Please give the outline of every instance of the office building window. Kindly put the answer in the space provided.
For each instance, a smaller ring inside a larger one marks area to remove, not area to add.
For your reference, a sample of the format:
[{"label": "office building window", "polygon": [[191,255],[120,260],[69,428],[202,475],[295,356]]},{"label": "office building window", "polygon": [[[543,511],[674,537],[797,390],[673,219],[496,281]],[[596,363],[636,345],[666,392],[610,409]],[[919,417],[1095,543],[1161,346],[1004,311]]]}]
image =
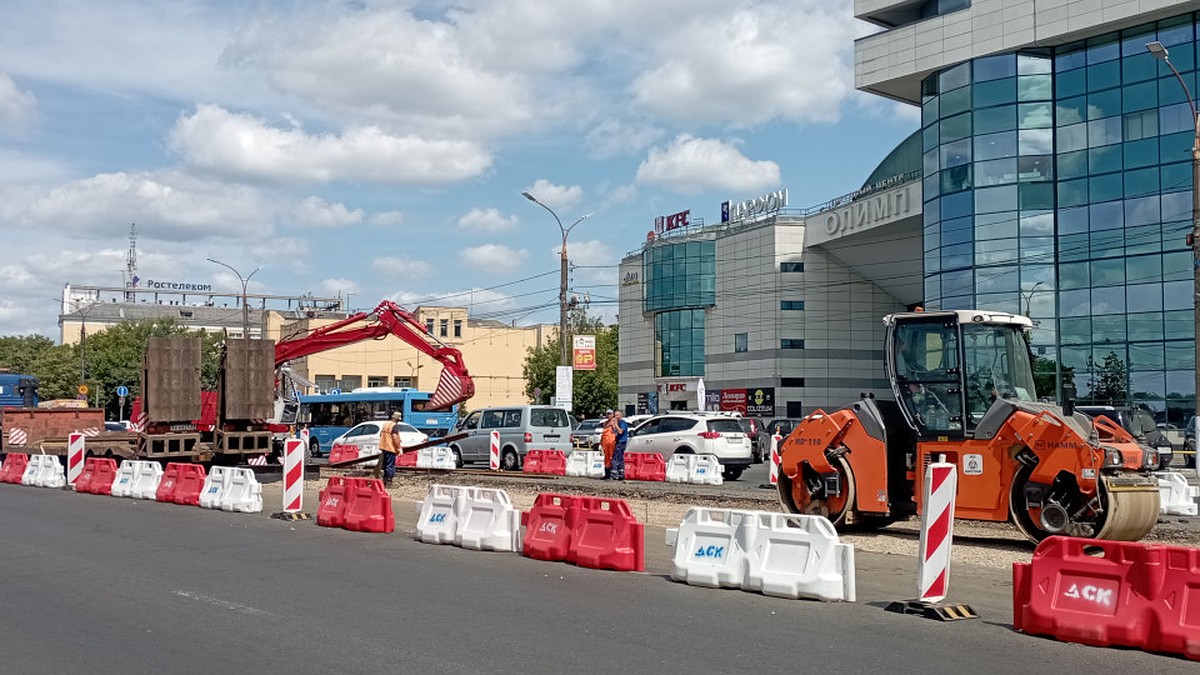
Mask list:
[{"label": "office building window", "polygon": [[400,388],[410,388],[414,386],[412,378],[408,377],[394,377],[393,380],[393,387]]},{"label": "office building window", "polygon": [[793,339],[785,338],[781,340],[781,349],[804,349],[804,339]]},{"label": "office building window", "polygon": [[781,380],[781,387],[788,387],[801,388],[805,386],[805,378],[801,377],[783,377]]},{"label": "office building window", "polygon": [[316,375],[313,380],[316,387],[319,392],[324,393],[330,391],[338,386],[336,376],[332,375]]},{"label": "office building window", "polygon": [[781,305],[780,309],[784,311],[795,311],[804,310],[804,301],[788,301],[781,301]]},{"label": "office building window", "polygon": [[804,262],[784,262],[780,264],[780,272],[785,273],[793,273],[804,272]]},{"label": "office building window", "polygon": [[748,333],[738,333],[734,335],[734,351],[737,353],[748,352]]},{"label": "office building window", "polygon": [[387,386],[387,376],[367,376],[367,387],[383,387]]},{"label": "office building window", "polygon": [[433,335],[434,333],[434,319],[428,318],[425,323],[426,330],[428,334]]},{"label": "office building window", "polygon": [[448,337],[449,331],[449,319],[441,319],[439,325],[439,337]]},{"label": "office building window", "polygon": [[660,376],[704,376],[705,317],[703,309],[689,309],[657,313],[655,317],[655,348],[656,373]]},{"label": "office building window", "polygon": [[648,312],[712,306],[716,304],[716,256],[715,241],[702,240],[683,243],[658,245],[648,248],[643,255],[643,274],[645,289],[644,309]]},{"label": "office building window", "polygon": [[344,392],[348,392],[353,390],[362,386],[362,376],[354,375],[343,375],[339,382],[339,388]]}]

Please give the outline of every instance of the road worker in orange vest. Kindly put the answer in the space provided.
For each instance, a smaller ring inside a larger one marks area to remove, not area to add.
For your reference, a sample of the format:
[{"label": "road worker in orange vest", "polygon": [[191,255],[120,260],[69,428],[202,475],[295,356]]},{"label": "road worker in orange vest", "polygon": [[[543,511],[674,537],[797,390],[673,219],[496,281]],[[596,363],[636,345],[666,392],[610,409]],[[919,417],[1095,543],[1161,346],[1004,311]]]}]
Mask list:
[{"label": "road worker in orange vest", "polygon": [[391,485],[396,471],[396,457],[401,451],[401,445],[399,437],[399,432],[396,427],[396,423],[403,421],[403,415],[400,411],[396,411],[391,414],[391,419],[382,425],[379,444],[383,463],[383,476],[385,485]]}]

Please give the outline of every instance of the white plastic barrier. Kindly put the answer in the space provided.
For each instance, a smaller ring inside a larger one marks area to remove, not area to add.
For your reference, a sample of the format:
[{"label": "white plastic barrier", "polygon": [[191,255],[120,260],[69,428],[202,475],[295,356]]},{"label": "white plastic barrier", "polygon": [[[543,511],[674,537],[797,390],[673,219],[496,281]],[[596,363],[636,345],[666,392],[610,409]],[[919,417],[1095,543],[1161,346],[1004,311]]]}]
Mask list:
[{"label": "white plastic barrier", "polygon": [[428,469],[453,470],[457,468],[456,462],[452,450],[447,447],[432,447],[428,448],[422,448],[417,451],[417,468]]},{"label": "white plastic barrier", "polygon": [[51,488],[60,488],[66,485],[66,481],[62,464],[57,455],[34,454],[30,456],[21,480],[21,485]]},{"label": "white plastic barrier", "polygon": [[220,506],[221,510],[226,511],[245,513],[257,513],[263,510],[262,486],[257,480],[255,473],[250,468],[231,468],[221,496]]},{"label": "white plastic barrier", "polygon": [[112,497],[121,497],[128,498],[132,496],[132,490],[136,473],[136,468],[139,462],[131,460],[124,460],[121,464],[116,474],[111,490]]},{"label": "white plastic barrier", "polygon": [[220,509],[223,495],[227,493],[229,479],[232,471],[231,467],[212,466],[207,475],[199,498],[198,507],[212,509]]},{"label": "white plastic barrier", "polygon": [[667,530],[667,544],[675,546],[671,578],[693,585],[712,587],[733,587],[779,597],[855,601],[856,595],[853,546],[839,542],[836,531],[828,520],[819,516],[783,514],[759,511],[717,510],[696,507],[687,511],[679,528]]},{"label": "white plastic barrier", "polygon": [[1175,471],[1162,471],[1155,474],[1158,480],[1160,492],[1160,514],[1169,515],[1195,516],[1200,514],[1200,507],[1197,503],[1197,498],[1200,498],[1200,486],[1191,486],[1183,473]]},{"label": "white plastic barrier", "polygon": [[464,495],[464,507],[455,539],[455,544],[469,549],[514,552],[520,552],[522,547],[520,511],[515,509],[508,494],[503,490],[480,488],[469,488]]},{"label": "white plastic barrier", "polygon": [[604,460],[602,451],[593,451],[575,450],[567,457],[566,476],[581,477],[602,478],[604,474]]},{"label": "white plastic barrier", "polygon": [[135,499],[154,500],[164,472],[162,467],[158,462],[150,461],[135,461],[133,484],[130,496]]},{"label": "white plastic barrier", "polygon": [[715,455],[707,454],[695,455],[695,464],[693,467],[691,475],[691,482],[695,484],[718,485],[723,485],[723,468]]},{"label": "white plastic barrier", "polygon": [[417,526],[418,539],[422,542],[436,544],[454,544],[462,512],[466,502],[463,494],[471,488],[433,484],[422,503]]},{"label": "white plastic barrier", "polygon": [[723,468],[715,455],[707,454],[700,455],[688,454],[677,454],[670,457],[667,463],[666,476],[666,482],[717,485],[723,485]]}]

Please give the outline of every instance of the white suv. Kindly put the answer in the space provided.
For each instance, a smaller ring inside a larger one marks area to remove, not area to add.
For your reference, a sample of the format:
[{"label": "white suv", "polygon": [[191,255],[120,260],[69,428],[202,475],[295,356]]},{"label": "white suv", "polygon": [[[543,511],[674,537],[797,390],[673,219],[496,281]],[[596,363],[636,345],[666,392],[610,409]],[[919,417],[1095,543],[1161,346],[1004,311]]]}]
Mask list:
[{"label": "white suv", "polygon": [[626,452],[657,452],[665,459],[676,453],[701,454],[715,455],[724,468],[723,476],[727,480],[736,480],[752,462],[752,447],[748,437],[736,418],[683,412],[664,414],[650,418],[631,432],[626,448]]}]

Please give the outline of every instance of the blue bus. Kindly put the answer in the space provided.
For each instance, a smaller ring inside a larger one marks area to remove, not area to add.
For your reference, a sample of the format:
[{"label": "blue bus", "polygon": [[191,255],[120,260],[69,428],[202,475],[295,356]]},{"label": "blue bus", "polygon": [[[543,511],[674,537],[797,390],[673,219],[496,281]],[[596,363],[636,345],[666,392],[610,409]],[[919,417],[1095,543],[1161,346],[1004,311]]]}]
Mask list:
[{"label": "blue bus", "polygon": [[5,372],[0,374],[0,407],[36,407],[38,402],[37,389],[39,383],[36,377]]},{"label": "blue bus", "polygon": [[447,411],[430,412],[425,410],[432,393],[409,388],[383,387],[363,387],[345,393],[305,395],[299,396],[300,408],[297,421],[300,427],[308,427],[310,434],[310,448],[314,454],[328,454],[332,441],[356,425],[371,420],[386,421],[395,410],[402,412],[404,421],[432,437],[446,436],[458,420],[458,405]]}]

